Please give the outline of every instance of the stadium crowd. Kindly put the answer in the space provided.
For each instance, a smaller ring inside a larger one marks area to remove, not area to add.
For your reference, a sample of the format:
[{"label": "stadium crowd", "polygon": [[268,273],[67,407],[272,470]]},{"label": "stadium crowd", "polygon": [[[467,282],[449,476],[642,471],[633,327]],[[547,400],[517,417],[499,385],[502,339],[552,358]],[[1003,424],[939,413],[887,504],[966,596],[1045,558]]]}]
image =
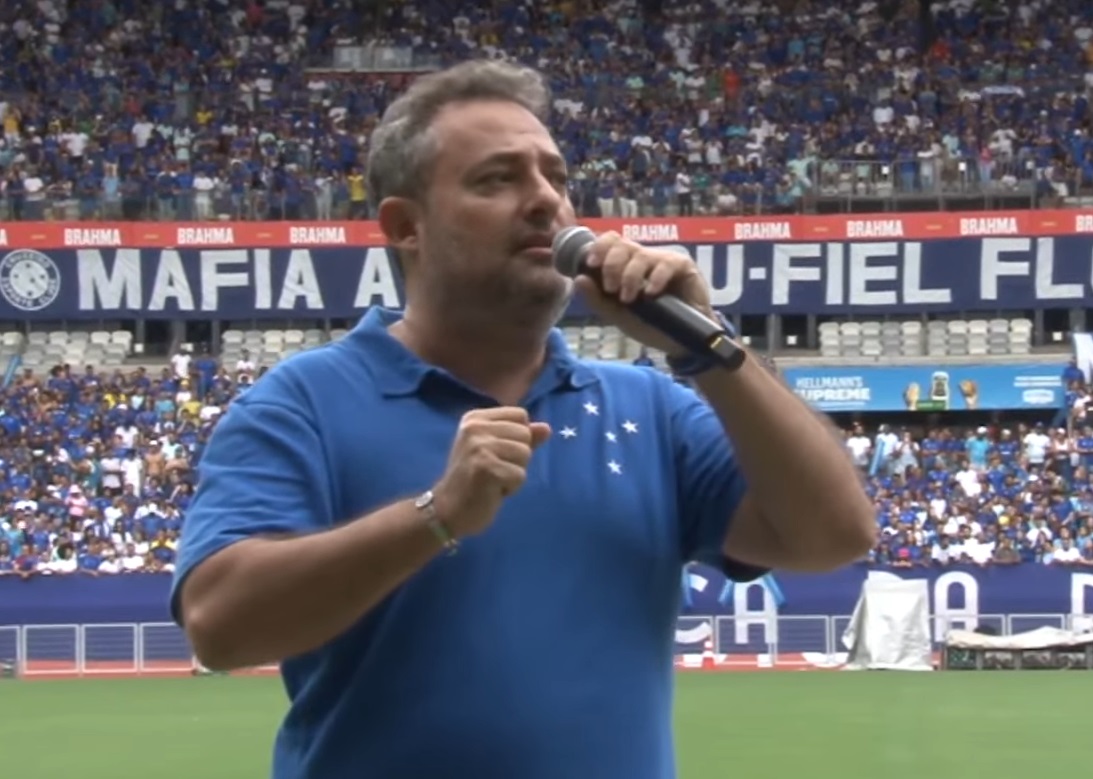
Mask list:
[{"label": "stadium crowd", "polygon": [[[81,373],[60,365],[44,378],[27,371],[0,392],[0,574],[26,577],[76,573],[94,576],[170,570],[204,445],[216,423],[234,397],[248,389],[264,370],[245,357],[233,366],[223,366],[210,356],[181,353],[156,377],[141,369],[103,374],[89,366]],[[940,428],[918,437],[882,424],[873,437],[859,424],[846,430],[846,449],[864,471],[877,506],[878,542],[870,560],[895,567],[957,564],[1093,564],[1093,417],[1080,413],[1064,428],[1020,424],[996,430]],[[1088,397],[1078,370],[1074,394]]]},{"label": "stadium crowd", "polygon": [[1041,422],[969,429],[935,428],[920,436],[882,424],[872,439],[858,424],[845,432],[847,449],[864,473],[878,512],[878,542],[869,559],[876,564],[897,567],[1039,563],[1046,565],[1093,565],[1093,411],[1090,393],[1081,371],[1071,364],[1064,379],[1070,388],[1059,428]]},{"label": "stadium crowd", "polygon": [[[374,121],[413,71],[473,56],[518,58],[548,71],[554,92],[552,126],[571,165],[574,200],[586,217],[795,210],[810,195],[837,190],[848,170],[853,185],[929,192],[941,187],[1027,185],[1048,201],[1093,186],[1090,91],[1093,86],[1093,5],[1083,0],[1025,0],[1017,4],[941,0],[925,23],[915,4],[869,0],[697,0],[685,3],[490,0],[486,2],[322,0],[11,0],[0,7],[0,196],[9,219],[361,218],[369,215],[363,163]],[[367,61],[368,73],[353,73],[333,67],[350,48]]]},{"label": "stadium crowd", "polygon": [[233,398],[246,391],[262,373],[246,356],[229,371],[210,356],[179,352],[159,376],[150,376],[142,367],[131,372],[97,373],[91,365],[82,373],[60,365],[43,378],[28,370],[0,392],[0,574],[24,576],[77,573],[92,575],[121,574],[137,571],[171,571],[182,522],[194,489],[195,470],[214,424]]}]

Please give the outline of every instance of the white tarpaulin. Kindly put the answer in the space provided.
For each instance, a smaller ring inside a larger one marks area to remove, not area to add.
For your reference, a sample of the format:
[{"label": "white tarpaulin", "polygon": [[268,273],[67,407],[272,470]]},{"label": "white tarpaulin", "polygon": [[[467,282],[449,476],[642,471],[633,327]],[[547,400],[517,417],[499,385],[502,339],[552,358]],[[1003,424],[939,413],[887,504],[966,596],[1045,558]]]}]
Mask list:
[{"label": "white tarpaulin", "polygon": [[928,584],[925,579],[905,580],[885,576],[867,578],[862,587],[861,595],[842,640],[849,651],[846,670],[890,670],[927,671],[934,670],[930,632],[929,597]]},{"label": "white tarpaulin", "polygon": [[1093,643],[1093,632],[1076,633],[1072,631],[1049,627],[1042,628],[1013,635],[995,636],[964,630],[951,630],[946,638],[946,646],[953,648],[987,650],[1042,650],[1065,647],[1076,648]]}]

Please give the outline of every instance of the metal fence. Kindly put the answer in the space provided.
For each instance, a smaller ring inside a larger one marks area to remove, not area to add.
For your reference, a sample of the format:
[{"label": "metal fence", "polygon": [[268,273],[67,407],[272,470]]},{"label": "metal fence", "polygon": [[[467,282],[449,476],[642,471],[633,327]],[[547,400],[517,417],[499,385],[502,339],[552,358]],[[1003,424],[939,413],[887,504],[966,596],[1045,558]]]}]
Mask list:
[{"label": "metal fence", "polygon": [[[77,624],[0,626],[0,666],[12,667],[22,676],[93,676],[174,675],[190,673],[199,668],[190,644],[182,630],[174,623],[115,623],[111,624]],[[275,667],[255,670],[275,671]]]},{"label": "metal fence", "polygon": [[[16,669],[21,676],[136,676],[175,675],[193,672],[198,666],[183,630],[171,623],[122,623],[114,624],[83,624],[0,626],[0,665]],[[711,650],[722,657],[722,666],[757,667],[811,667],[840,664],[847,650],[842,640],[850,621],[850,615],[772,616],[758,614],[737,616],[684,615],[678,620],[676,655],[698,655]],[[1060,614],[1009,614],[965,616],[932,616],[933,640],[938,649],[950,630],[987,628],[1000,635],[1016,634],[1047,626],[1063,629],[1088,629],[1090,616]],[[272,672],[277,669],[268,666],[255,671]]]},{"label": "metal fence", "polygon": [[339,44],[334,46],[328,63],[324,63],[315,69],[352,73],[401,73],[424,72],[440,69],[444,63],[438,54],[417,50],[410,46],[402,46],[379,42],[369,42],[361,44]]},{"label": "metal fence", "polygon": [[[167,196],[125,195],[118,193],[109,196],[99,193],[83,196],[73,194],[65,187],[53,187],[41,200],[29,201],[0,195],[0,222],[116,221],[137,222],[160,221],[204,222],[213,221],[282,221],[299,221],[363,219],[371,215],[365,202],[352,202],[341,194],[336,195],[328,180],[326,184],[305,190],[297,200],[264,189],[248,188],[243,193],[232,193],[224,182],[218,182],[210,192],[200,193],[190,190]],[[309,187],[316,182],[308,180]]]},{"label": "metal fence", "polygon": [[938,197],[967,195],[1030,196],[1035,193],[1035,185],[1041,173],[1032,160],[1004,159],[988,161],[954,157],[941,159],[912,159],[896,161],[854,160],[825,160],[818,163],[815,172],[818,183],[816,194],[823,197],[865,198]]},{"label": "metal fence", "polygon": [[[831,159],[810,161],[797,166],[792,190],[772,197],[771,192],[751,185],[729,189],[717,183],[717,174],[695,180],[685,203],[674,193],[664,203],[654,203],[652,187],[640,185],[609,199],[574,203],[582,215],[628,218],[673,217],[682,215],[723,216],[825,212],[943,209],[962,203],[961,210],[1044,207],[1059,208],[1085,206],[1079,196],[1093,191],[1078,174],[1069,174],[1067,196],[1052,196],[1036,192],[1041,173],[1031,162],[1012,159],[983,163],[968,159],[912,160],[901,162]],[[310,174],[310,153],[294,160],[301,173],[301,193],[293,197],[262,187],[247,187],[243,192],[233,192],[226,181],[218,180],[210,192],[187,190],[161,196],[110,189],[81,194],[65,183],[53,183],[37,200],[15,199],[0,195],[0,221],[94,221],[325,220],[364,219],[372,216],[368,202],[348,200],[348,190],[324,174]]]}]

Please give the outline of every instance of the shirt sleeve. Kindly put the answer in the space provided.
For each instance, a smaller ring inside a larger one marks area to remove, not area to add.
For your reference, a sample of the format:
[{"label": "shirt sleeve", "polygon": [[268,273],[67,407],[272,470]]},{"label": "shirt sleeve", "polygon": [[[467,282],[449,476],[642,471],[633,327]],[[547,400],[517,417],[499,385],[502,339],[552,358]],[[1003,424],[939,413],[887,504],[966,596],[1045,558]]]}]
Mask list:
[{"label": "shirt sleeve", "polygon": [[239,541],[260,535],[299,534],[327,529],[333,525],[332,490],[322,444],[316,429],[303,413],[272,402],[245,400],[234,402],[212,434],[199,465],[200,483],[183,523],[170,597],[171,616],[179,623],[178,594],[182,584],[193,569],[214,554]]},{"label": "shirt sleeve", "polygon": [[726,557],[721,549],[732,520],[747,490],[746,482],[736,462],[732,445],[712,408],[696,392],[669,381],[667,389],[676,472],[678,476],[678,502],[681,521],[682,549],[686,562],[692,561],[704,563],[719,569],[728,577],[737,581],[749,581],[764,575],[767,571]]}]

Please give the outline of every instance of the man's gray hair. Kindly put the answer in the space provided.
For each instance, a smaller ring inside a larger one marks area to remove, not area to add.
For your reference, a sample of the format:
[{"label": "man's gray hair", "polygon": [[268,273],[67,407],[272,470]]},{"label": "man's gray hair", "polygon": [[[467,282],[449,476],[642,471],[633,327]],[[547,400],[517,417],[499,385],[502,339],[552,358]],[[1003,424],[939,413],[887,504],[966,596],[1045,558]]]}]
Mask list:
[{"label": "man's gray hair", "polygon": [[426,189],[435,146],[430,130],[433,120],[443,107],[453,103],[480,100],[499,100],[521,105],[545,123],[548,119],[551,102],[549,86],[538,71],[518,64],[494,60],[472,60],[420,78],[402,95],[389,106],[371,136],[367,167],[368,189],[373,206],[377,206],[384,198],[393,196],[419,199]]}]

